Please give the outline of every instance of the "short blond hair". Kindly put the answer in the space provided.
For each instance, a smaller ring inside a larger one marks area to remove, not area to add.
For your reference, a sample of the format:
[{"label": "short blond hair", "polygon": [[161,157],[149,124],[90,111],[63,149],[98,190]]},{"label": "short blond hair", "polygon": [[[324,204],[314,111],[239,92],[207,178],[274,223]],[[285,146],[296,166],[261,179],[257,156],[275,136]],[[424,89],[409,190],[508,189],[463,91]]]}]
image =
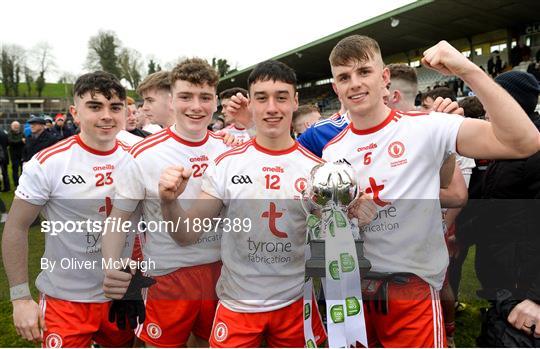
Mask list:
[{"label": "short blond hair", "polygon": [[142,96],[146,92],[154,89],[159,90],[163,90],[169,92],[171,86],[170,77],[170,73],[167,71],[160,71],[149,75],[140,83],[137,89],[137,93]]}]

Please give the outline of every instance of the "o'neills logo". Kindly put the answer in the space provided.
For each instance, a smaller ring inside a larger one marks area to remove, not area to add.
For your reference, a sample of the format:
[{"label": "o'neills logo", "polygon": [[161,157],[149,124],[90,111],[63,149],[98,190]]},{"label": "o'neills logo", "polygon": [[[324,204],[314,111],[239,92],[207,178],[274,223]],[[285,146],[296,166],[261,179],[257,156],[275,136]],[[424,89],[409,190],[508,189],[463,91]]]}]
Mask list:
[{"label": "o'neills logo", "polygon": [[147,326],[147,332],[149,336],[150,337],[154,339],[161,337],[162,331],[160,327],[157,324],[153,323],[149,323]]},{"label": "o'neills logo", "polygon": [[274,166],[276,167],[263,167],[262,170],[264,172],[271,172],[280,173],[284,173],[284,169],[283,168],[279,166]]},{"label": "o'neills logo", "polygon": [[191,162],[198,162],[209,161],[209,159],[206,155],[202,155],[202,156],[191,158],[188,160]]},{"label": "o'neills logo", "polygon": [[50,333],[46,338],[45,343],[45,347],[50,348],[61,348],[63,343],[62,339],[59,334],[54,333]]},{"label": "o'neills logo", "polygon": [[100,171],[109,170],[113,170],[115,169],[114,165],[110,164],[106,164],[108,165],[100,166],[95,166],[93,167],[93,171]]},{"label": "o'neills logo", "polygon": [[357,148],[357,152],[361,152],[363,151],[375,149],[377,148],[377,144],[373,143],[371,143],[371,144],[367,146],[359,147]]}]

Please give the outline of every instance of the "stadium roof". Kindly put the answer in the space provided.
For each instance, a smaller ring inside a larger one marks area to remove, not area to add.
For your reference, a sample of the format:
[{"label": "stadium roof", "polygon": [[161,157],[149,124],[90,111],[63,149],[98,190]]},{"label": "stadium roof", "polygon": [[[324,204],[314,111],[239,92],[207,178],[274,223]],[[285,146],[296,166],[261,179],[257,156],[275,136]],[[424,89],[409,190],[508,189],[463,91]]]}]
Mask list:
[{"label": "stadium roof", "polygon": [[[432,45],[443,39],[450,41],[468,37],[500,29],[513,28],[520,29],[526,24],[537,22],[540,11],[540,0],[479,0],[475,1],[463,0],[420,0],[386,13],[271,58],[285,63],[297,71],[298,82],[313,81],[328,78],[330,74],[328,59],[329,53],[338,41],[347,36],[355,34],[360,34],[372,37],[378,41],[381,47],[383,57],[405,52]],[[236,86],[245,87],[249,74],[255,65],[230,74],[220,79],[219,91]],[[399,19],[399,25],[391,27],[391,18]],[[358,2],[358,7],[362,7],[362,2]]]}]

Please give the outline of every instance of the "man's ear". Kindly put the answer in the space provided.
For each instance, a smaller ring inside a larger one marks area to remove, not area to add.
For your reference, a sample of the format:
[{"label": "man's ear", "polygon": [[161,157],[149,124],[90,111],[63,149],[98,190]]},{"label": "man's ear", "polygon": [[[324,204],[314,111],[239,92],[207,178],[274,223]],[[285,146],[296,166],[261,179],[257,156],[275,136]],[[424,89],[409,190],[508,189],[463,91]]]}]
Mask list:
[{"label": "man's ear", "polygon": [[298,92],[295,92],[294,101],[295,102],[294,111],[297,111],[299,106]]},{"label": "man's ear", "polygon": [[77,109],[75,105],[71,105],[69,108],[70,113],[76,121],[77,119],[78,121],[78,113]]},{"label": "man's ear", "polygon": [[337,88],[334,82],[332,82],[332,87],[335,94],[339,97],[338,93]]},{"label": "man's ear", "polygon": [[390,72],[388,68],[383,68],[382,75],[384,86],[385,88],[390,82]]}]

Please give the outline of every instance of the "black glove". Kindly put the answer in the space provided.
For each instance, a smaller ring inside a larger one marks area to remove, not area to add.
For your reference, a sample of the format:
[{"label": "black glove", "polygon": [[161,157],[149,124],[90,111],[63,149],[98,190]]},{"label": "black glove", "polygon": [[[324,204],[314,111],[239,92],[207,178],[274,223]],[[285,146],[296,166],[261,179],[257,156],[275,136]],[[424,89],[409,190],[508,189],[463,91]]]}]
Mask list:
[{"label": "black glove", "polygon": [[[156,283],[154,279],[149,277],[143,276],[140,270],[137,269],[131,280],[127,290],[121,300],[113,300],[109,312],[109,322],[116,322],[117,326],[120,330],[126,330],[126,318],[131,329],[135,329],[138,324],[142,324],[145,319],[145,305],[142,296],[141,290],[150,286]],[[122,271],[130,273],[131,271],[129,267]]]}]

